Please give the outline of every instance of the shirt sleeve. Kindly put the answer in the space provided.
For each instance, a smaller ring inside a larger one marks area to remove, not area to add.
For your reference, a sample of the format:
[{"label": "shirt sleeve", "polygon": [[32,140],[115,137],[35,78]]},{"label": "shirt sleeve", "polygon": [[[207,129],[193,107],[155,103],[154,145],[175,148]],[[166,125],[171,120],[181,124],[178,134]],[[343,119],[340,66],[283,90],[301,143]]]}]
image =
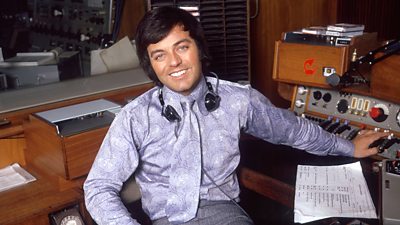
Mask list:
[{"label": "shirt sleeve", "polygon": [[136,220],[132,219],[131,215],[123,204],[120,197],[120,191],[124,182],[131,176],[137,167],[138,163],[138,154],[136,145],[133,139],[133,133],[131,124],[132,119],[125,110],[121,110],[112,123],[105,137],[90,171],[84,184],[85,202],[88,211],[96,222],[99,225],[105,224],[109,225],[113,224],[118,225],[135,225],[139,224]]},{"label": "shirt sleeve", "polygon": [[281,144],[286,145],[318,155],[334,155],[353,156],[354,151],[354,147],[353,143],[324,130],[319,126],[304,118],[296,116],[292,111],[275,107],[266,97],[254,89],[250,88],[249,91],[249,104],[247,110],[247,122],[244,131],[245,132],[254,136],[275,144]]}]

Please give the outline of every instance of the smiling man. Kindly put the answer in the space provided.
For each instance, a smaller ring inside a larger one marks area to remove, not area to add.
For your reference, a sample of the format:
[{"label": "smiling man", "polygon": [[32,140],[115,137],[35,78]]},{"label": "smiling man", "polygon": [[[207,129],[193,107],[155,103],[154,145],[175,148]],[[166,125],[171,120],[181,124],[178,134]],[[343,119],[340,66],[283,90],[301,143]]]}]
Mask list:
[{"label": "smiling man", "polygon": [[199,51],[195,42],[190,36],[188,31],[184,31],[184,27],[181,25],[176,25],[169,33],[167,37],[157,43],[149,45],[147,49],[150,59],[151,65],[161,83],[170,89],[185,96],[189,95],[197,85],[202,75]]},{"label": "smiling man", "polygon": [[200,23],[189,13],[181,9],[169,7],[161,7],[148,12],[139,24],[135,39],[138,57],[144,70],[157,85],[125,106],[118,114],[111,125],[84,185],[86,207],[98,224],[135,225],[139,223],[131,217],[118,195],[124,182],[133,174],[140,187],[142,207],[155,225],[183,224],[188,225],[250,225],[254,223],[238,204],[240,191],[236,171],[240,161],[239,140],[242,132],[255,136],[271,143],[288,145],[319,155],[342,155],[352,157],[366,157],[377,153],[377,148],[368,148],[369,143],[387,134],[365,131],[351,142],[327,132],[305,119],[296,116],[290,111],[277,108],[266,98],[250,86],[219,80],[207,70],[209,57]]}]

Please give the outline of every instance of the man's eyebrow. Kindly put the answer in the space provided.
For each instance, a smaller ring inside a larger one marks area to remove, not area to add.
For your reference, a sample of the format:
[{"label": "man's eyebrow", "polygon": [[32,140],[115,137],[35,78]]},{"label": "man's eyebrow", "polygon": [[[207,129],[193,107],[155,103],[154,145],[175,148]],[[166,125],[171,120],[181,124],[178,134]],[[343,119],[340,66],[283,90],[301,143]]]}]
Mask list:
[{"label": "man's eyebrow", "polygon": [[156,54],[160,52],[163,52],[163,50],[155,50],[150,52],[150,57],[152,58],[154,54]]},{"label": "man's eyebrow", "polygon": [[[186,38],[182,39],[173,44],[174,47],[179,45],[180,44],[185,42],[189,43],[193,43],[192,42],[190,39]],[[160,49],[156,49],[156,50],[150,52],[150,57],[153,57],[154,54],[161,52],[162,52],[164,51]]]},{"label": "man's eyebrow", "polygon": [[192,43],[193,42],[189,39],[187,38],[183,38],[185,39],[182,39],[175,43],[173,46],[176,46],[184,42]]}]

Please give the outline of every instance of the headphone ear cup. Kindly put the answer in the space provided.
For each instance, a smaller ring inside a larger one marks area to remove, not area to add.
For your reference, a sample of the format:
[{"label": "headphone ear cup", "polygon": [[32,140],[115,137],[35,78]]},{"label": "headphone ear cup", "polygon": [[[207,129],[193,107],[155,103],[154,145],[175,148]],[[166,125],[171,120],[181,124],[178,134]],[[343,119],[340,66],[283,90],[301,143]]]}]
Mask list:
[{"label": "headphone ear cup", "polygon": [[207,109],[209,112],[213,111],[219,107],[220,101],[220,97],[217,95],[213,93],[210,92],[206,94],[205,99],[205,105]]},{"label": "headphone ear cup", "polygon": [[172,122],[176,120],[179,122],[181,121],[181,118],[177,112],[172,106],[168,105],[167,105],[165,109],[162,113],[165,118],[169,121]]}]

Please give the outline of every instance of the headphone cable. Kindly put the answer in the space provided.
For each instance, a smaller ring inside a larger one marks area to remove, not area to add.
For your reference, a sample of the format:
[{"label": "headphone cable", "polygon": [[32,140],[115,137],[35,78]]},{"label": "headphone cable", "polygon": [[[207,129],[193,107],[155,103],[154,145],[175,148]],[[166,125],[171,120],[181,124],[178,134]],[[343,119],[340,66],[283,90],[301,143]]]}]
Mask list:
[{"label": "headphone cable", "polygon": [[210,74],[211,74],[217,79],[215,94],[218,95],[218,89],[219,83],[219,79],[218,75],[214,72],[211,71]]},{"label": "headphone cable", "polygon": [[247,212],[230,196],[220,187],[221,186],[217,184],[205,170],[203,167],[202,170],[203,172],[209,180],[222,192],[225,196],[229,198],[229,200],[233,202],[248,218],[251,218]]}]

